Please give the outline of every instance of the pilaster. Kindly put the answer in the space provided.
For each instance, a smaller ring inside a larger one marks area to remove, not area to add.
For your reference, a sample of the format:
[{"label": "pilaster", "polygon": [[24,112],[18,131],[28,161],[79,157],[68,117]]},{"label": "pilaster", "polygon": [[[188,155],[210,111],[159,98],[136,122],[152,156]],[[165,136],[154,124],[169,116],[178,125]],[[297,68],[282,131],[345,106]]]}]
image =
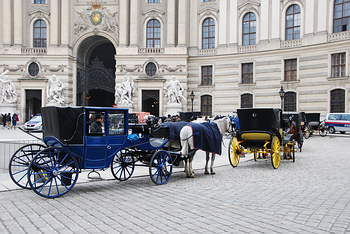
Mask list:
[{"label": "pilaster", "polygon": [[167,45],[168,47],[172,47],[175,46],[175,14],[176,10],[175,9],[176,7],[175,0],[168,0],[167,3]]},{"label": "pilaster", "polygon": [[119,38],[120,36],[119,42],[120,46],[124,46],[124,47],[128,45],[128,40],[129,16],[129,0],[120,0],[119,4],[120,8],[120,18],[119,22],[122,22],[118,25],[120,25],[120,29]]},{"label": "pilaster", "polygon": [[58,45],[59,39],[58,41],[58,36],[59,18],[59,0],[51,0],[50,3],[50,43],[52,45]]},{"label": "pilaster", "polygon": [[11,43],[11,27],[12,23],[11,8],[11,0],[3,0],[2,18],[3,30],[3,43],[6,45],[10,45]]},{"label": "pilaster", "polygon": [[187,8],[188,0],[177,0],[179,1],[178,18],[178,45],[181,46],[186,46],[187,38]]},{"label": "pilaster", "polygon": [[137,45],[139,41],[139,14],[139,0],[131,0],[130,5],[130,45],[133,46],[137,46]]}]

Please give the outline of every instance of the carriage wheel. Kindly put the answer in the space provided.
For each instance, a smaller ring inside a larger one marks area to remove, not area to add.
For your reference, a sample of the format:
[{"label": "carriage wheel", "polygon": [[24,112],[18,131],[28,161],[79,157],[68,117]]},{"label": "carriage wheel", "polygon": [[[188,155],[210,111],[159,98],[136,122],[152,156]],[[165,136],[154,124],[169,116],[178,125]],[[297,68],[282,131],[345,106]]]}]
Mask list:
[{"label": "carriage wheel", "polygon": [[9,173],[10,177],[15,184],[22,188],[26,189],[30,189],[29,183],[27,178],[28,178],[27,174],[30,163],[36,154],[42,150],[46,148],[46,146],[39,144],[29,144],[24,146],[23,146],[16,151],[12,156],[9,163]]},{"label": "carriage wheel", "polygon": [[295,146],[294,144],[291,150],[292,150],[292,160],[294,164],[295,162],[295,154],[296,148],[295,150]]},{"label": "carriage wheel", "polygon": [[307,127],[304,132],[303,134],[305,139],[309,139],[309,138],[311,135],[310,129]]},{"label": "carriage wheel", "polygon": [[46,198],[56,198],[62,196],[71,190],[74,186],[78,179],[79,171],[79,165],[77,159],[70,153],[61,148],[50,147],[39,152],[33,159],[29,166],[28,173],[28,178],[29,184],[32,190],[39,195]]},{"label": "carriage wheel", "polygon": [[128,155],[128,151],[124,150],[123,150],[121,151],[120,151],[115,155],[111,165],[111,170],[113,175],[117,180],[121,181],[125,181],[129,179],[132,175],[134,171],[135,165],[135,161],[133,156],[132,155]]},{"label": "carriage wheel", "polygon": [[326,127],[320,127],[319,130],[319,134],[322,138],[323,137],[327,135],[327,132]]},{"label": "carriage wheel", "polygon": [[256,163],[257,159],[257,156],[258,158],[257,154],[258,153],[254,151],[253,155],[254,153],[254,160]]},{"label": "carriage wheel", "polygon": [[[240,159],[240,153],[239,155],[238,150],[240,147],[237,137],[233,137],[230,142],[228,151],[229,155],[229,161],[232,167],[237,167],[239,163]],[[254,157],[255,159],[255,155],[254,153]]]},{"label": "carriage wheel", "polygon": [[158,151],[153,154],[153,155],[150,161],[149,170],[149,174],[151,179],[155,184],[159,185],[166,184],[170,178],[172,173],[172,169],[173,167],[171,155],[166,151]]},{"label": "carriage wheel", "polygon": [[281,159],[281,147],[279,138],[276,136],[275,135],[272,139],[271,150],[271,160],[273,168],[276,169],[279,167]]}]

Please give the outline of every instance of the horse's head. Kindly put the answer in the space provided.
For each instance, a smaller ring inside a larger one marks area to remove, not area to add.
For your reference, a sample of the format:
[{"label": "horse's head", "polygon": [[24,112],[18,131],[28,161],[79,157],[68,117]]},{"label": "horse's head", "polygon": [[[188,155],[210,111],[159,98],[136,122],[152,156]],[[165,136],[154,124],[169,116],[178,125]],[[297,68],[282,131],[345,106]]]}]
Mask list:
[{"label": "horse's head", "polygon": [[158,128],[159,126],[159,118],[151,115],[147,117],[146,123],[148,126],[149,127],[152,129]]},{"label": "horse's head", "polygon": [[233,127],[231,121],[229,117],[219,117],[221,118],[217,118],[212,122],[215,122],[217,124],[221,134],[230,133],[233,131]]}]

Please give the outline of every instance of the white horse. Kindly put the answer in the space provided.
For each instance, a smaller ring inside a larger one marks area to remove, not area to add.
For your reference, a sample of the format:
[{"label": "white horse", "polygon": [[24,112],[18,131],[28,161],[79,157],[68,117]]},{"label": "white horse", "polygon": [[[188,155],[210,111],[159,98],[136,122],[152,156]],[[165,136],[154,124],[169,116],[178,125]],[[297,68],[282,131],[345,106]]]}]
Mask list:
[{"label": "white horse", "polygon": [[[193,131],[191,127],[190,126],[186,126],[181,129],[180,134],[181,148],[182,146],[181,153],[185,158],[187,158],[185,161],[185,172],[187,177],[193,178],[194,176],[194,172],[192,166],[193,155],[189,156],[190,150],[194,150]],[[217,124],[219,130],[221,135],[222,135],[231,130],[231,122],[228,116],[223,118],[212,121]],[[215,174],[213,167],[215,158],[215,154],[213,153],[212,153],[210,169],[210,174]],[[206,158],[205,174],[209,174],[208,167],[209,156],[209,152],[205,152],[207,153]]]}]

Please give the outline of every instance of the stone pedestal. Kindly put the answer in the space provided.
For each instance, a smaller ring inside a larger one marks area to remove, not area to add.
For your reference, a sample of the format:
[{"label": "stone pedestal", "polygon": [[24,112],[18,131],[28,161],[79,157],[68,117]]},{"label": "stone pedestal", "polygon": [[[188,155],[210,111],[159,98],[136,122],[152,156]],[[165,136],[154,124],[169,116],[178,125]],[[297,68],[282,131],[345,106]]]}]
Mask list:
[{"label": "stone pedestal", "polygon": [[0,104],[0,114],[11,113],[11,115],[16,112],[16,104]]},{"label": "stone pedestal", "polygon": [[132,113],[133,111],[133,104],[119,104],[118,103],[117,108],[125,109],[129,109],[129,113]]},{"label": "stone pedestal", "polygon": [[174,115],[178,115],[182,110],[182,104],[180,103],[167,103],[166,108],[166,114],[169,115],[167,114]]}]

